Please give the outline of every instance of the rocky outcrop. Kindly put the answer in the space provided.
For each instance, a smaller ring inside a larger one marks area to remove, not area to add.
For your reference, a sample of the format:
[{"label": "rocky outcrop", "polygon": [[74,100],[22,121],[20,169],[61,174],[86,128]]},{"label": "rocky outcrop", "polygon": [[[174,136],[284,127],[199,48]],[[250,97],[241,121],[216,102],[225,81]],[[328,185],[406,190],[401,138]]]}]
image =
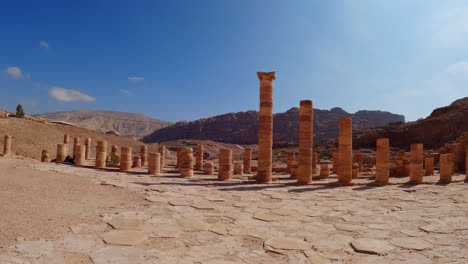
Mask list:
[{"label": "rocky outcrop", "polygon": [[[143,139],[144,142],[161,142],[182,139],[193,139],[210,140],[218,142],[241,144],[256,144],[258,140],[258,111],[248,111],[246,112],[230,113],[189,122],[185,121],[179,122],[167,127],[158,130]],[[344,116],[353,117],[353,129],[371,126],[382,125],[394,122],[404,122],[404,116],[381,111],[360,111],[353,114],[347,112],[340,108],[334,108],[329,110],[314,109],[314,141],[320,141],[326,139],[333,138],[338,136],[338,119]],[[286,112],[274,114],[273,135],[274,142],[278,142],[289,141],[298,142],[299,128],[299,108],[292,108]]]}]

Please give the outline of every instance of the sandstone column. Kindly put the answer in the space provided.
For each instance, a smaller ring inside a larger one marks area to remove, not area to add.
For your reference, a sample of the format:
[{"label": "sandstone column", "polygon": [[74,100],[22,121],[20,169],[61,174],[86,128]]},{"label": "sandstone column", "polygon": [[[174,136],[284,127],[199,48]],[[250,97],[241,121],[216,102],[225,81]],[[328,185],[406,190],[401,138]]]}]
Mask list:
[{"label": "sandstone column", "polygon": [[[220,149],[219,156],[219,165],[218,176],[218,180],[224,181],[229,180],[231,179],[232,161],[232,150],[228,149]],[[271,170],[270,173],[271,175]]]},{"label": "sandstone column", "polygon": [[378,138],[376,144],[376,176],[375,181],[377,184],[384,185],[388,184],[389,180],[389,164],[390,160],[389,155],[389,139],[387,138]]},{"label": "sandstone column", "polygon": [[357,163],[359,167],[359,172],[362,172],[363,157],[363,153],[359,151],[358,151],[354,153],[354,163]]},{"label": "sandstone column", "polygon": [[193,149],[191,148],[182,147],[178,149],[180,153],[179,156],[179,171],[182,177],[192,177],[193,175]]},{"label": "sandstone column", "polygon": [[132,148],[123,146],[122,148],[121,146],[121,152],[120,167],[120,171],[125,172],[127,172],[131,170],[132,160]]},{"label": "sandstone column", "polygon": [[79,137],[75,137],[74,140],[73,146],[73,150],[72,155],[73,153],[73,158],[77,157],[76,156],[76,148],[80,143],[80,139]]},{"label": "sandstone column", "polygon": [[86,147],[83,145],[76,145],[75,148],[75,165],[84,165],[85,161]]},{"label": "sandstone column", "polygon": [[423,144],[411,144],[410,156],[410,182],[416,184],[421,183],[423,179]]},{"label": "sandstone column", "polygon": [[70,135],[66,134],[64,136],[64,144],[69,144],[70,139]]},{"label": "sandstone column", "polygon": [[260,99],[259,122],[259,129],[258,134],[259,138],[258,143],[258,168],[256,180],[263,183],[269,183],[272,179],[272,153],[273,131],[273,80],[275,80],[275,72],[256,72],[260,81]]},{"label": "sandstone column", "polygon": [[158,151],[161,155],[160,160],[160,169],[162,170],[164,168],[165,164],[165,156],[166,148],[163,144],[162,146],[159,146]]},{"label": "sandstone column", "polygon": [[204,146],[202,145],[197,145],[196,152],[196,163],[195,170],[199,171],[203,171],[203,164]]},{"label": "sandstone column", "polygon": [[105,141],[97,141],[96,150],[96,154],[95,167],[98,168],[104,168],[106,167],[107,149],[107,142]]},{"label": "sandstone column", "polygon": [[66,144],[59,144],[58,143],[57,148],[56,162],[59,163],[60,163],[64,161],[67,155],[66,151],[67,150],[66,145]]},{"label": "sandstone column", "polygon": [[204,164],[204,174],[213,174],[214,172],[214,166],[212,162],[207,162],[205,163]]},{"label": "sandstone column", "polygon": [[244,147],[243,162],[243,167],[244,173],[251,173],[251,166],[252,148],[250,147],[246,147],[245,149]]},{"label": "sandstone column", "polygon": [[425,160],[424,164],[425,166],[425,175],[434,175],[434,157],[426,157]]},{"label": "sandstone column", "polygon": [[295,153],[294,151],[290,151],[286,153],[287,155],[287,173],[291,174],[291,165],[292,161],[295,161]]},{"label": "sandstone column", "polygon": [[140,168],[141,166],[141,158],[139,156],[135,156],[134,158],[133,156],[133,163],[132,167],[135,168]]},{"label": "sandstone column", "polygon": [[42,150],[41,161],[41,162],[45,162],[46,163],[50,162],[50,154],[48,150]]},{"label": "sandstone column", "polygon": [[86,160],[90,159],[91,153],[91,138],[85,138],[85,146],[86,150],[85,153],[85,158]]},{"label": "sandstone column", "polygon": [[291,173],[289,174],[291,174],[290,178],[293,179],[297,179],[298,172],[299,166],[298,161],[293,160],[292,162],[291,160],[291,164],[290,169]]},{"label": "sandstone column", "polygon": [[243,164],[237,163],[235,164],[234,165],[234,174],[237,175],[243,175]]},{"label": "sandstone column", "polygon": [[142,145],[141,147],[140,145],[140,152],[141,166],[145,166],[146,165],[147,157],[147,147],[146,145]]},{"label": "sandstone column", "polygon": [[311,182],[313,173],[313,113],[312,100],[304,100],[300,101],[299,120],[299,155],[298,160],[299,164],[299,168],[297,176],[297,181],[300,183],[307,183]]},{"label": "sandstone column", "polygon": [[11,154],[11,141],[12,137],[8,135],[7,134],[4,138],[4,147],[3,156],[10,156]]},{"label": "sandstone column", "polygon": [[116,156],[118,153],[118,146],[114,145],[112,145],[111,148],[111,153],[115,154]]},{"label": "sandstone column", "polygon": [[160,153],[149,153],[148,166],[148,173],[154,175],[159,175],[160,173]]},{"label": "sandstone column", "polygon": [[312,158],[312,162],[313,174],[316,174],[317,168],[317,152],[313,152]]},{"label": "sandstone column", "polygon": [[452,155],[450,154],[442,154],[441,153],[439,162],[440,170],[440,182],[443,183],[450,183],[452,179],[452,168],[453,164]]},{"label": "sandstone column", "polygon": [[330,172],[328,164],[321,164],[320,167],[320,178],[328,178],[330,174]]},{"label": "sandstone column", "polygon": [[352,119],[349,117],[341,117],[339,120],[339,139],[338,158],[339,168],[338,173],[339,175],[338,180],[340,183],[347,184],[351,182],[352,178]]},{"label": "sandstone column", "polygon": [[338,173],[339,169],[339,154],[338,149],[334,149],[332,153],[332,171],[337,174],[340,174]]}]

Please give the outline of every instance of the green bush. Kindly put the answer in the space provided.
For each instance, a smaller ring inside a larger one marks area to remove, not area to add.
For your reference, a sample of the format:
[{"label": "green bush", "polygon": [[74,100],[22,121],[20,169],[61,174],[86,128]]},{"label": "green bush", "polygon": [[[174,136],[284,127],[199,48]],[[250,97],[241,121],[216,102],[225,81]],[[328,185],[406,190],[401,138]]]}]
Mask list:
[{"label": "green bush", "polygon": [[106,162],[107,166],[116,166],[120,164],[120,156],[114,153],[112,153],[108,156],[107,157]]}]

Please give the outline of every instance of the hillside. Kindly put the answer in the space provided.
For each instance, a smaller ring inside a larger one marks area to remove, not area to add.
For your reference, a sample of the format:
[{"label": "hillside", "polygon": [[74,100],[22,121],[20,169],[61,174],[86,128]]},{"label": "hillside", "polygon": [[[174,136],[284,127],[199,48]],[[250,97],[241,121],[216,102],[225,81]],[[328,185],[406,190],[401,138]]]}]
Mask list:
[{"label": "hillside", "polygon": [[140,138],[157,130],[165,127],[173,123],[152,118],[142,114],[124,112],[110,111],[78,110],[76,111],[67,111],[35,115],[35,117],[41,117],[56,121],[63,121],[75,124],[80,127],[102,132],[112,131],[117,133],[122,136]]},{"label": "hillside", "polygon": [[398,123],[377,127],[361,129],[353,132],[353,145],[356,147],[375,147],[376,139],[380,137],[388,137],[390,141],[391,146],[409,149],[410,144],[415,143],[423,143],[425,148],[437,148],[454,140],[468,130],[468,97],[466,97],[455,101],[448,106],[435,109],[426,119],[408,123]]},{"label": "hillside", "polygon": [[[158,130],[148,136],[143,138],[143,142],[161,142],[182,139],[190,139],[211,140],[219,142],[238,144],[256,144],[258,140],[258,111],[248,111],[246,112],[230,113],[189,122],[185,121],[178,122],[170,126]],[[321,141],[327,139],[338,137],[338,118],[345,116],[353,117],[353,129],[364,127],[382,125],[395,122],[404,122],[404,116],[381,111],[359,111],[353,114],[348,113],[340,108],[335,108],[328,110],[314,109],[314,141]],[[299,116],[299,108],[292,108],[286,112],[275,114],[273,123],[274,127],[273,136],[275,142],[288,141],[298,142]]]}]

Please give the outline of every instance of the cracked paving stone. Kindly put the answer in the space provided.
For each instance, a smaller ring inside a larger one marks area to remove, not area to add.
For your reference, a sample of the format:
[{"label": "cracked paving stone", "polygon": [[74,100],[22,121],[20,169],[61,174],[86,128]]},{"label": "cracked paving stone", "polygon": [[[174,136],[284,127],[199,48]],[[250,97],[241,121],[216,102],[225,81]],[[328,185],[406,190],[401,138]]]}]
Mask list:
[{"label": "cracked paving stone", "polygon": [[265,245],[271,247],[275,249],[286,250],[310,250],[312,246],[308,243],[304,241],[298,239],[286,238],[273,238],[265,241]]},{"label": "cracked paving stone", "polygon": [[118,230],[143,230],[147,225],[140,219],[133,218],[115,215],[116,216],[112,216],[111,221],[110,219],[107,223],[115,229]]},{"label": "cracked paving stone", "polygon": [[175,199],[173,200],[169,200],[168,203],[173,206],[188,206],[190,205],[187,200],[179,199]]},{"label": "cracked paving stone", "polygon": [[255,219],[256,219],[268,222],[275,221],[279,219],[281,217],[278,215],[269,213],[259,212],[258,212],[253,215],[254,220]]},{"label": "cracked paving stone", "polygon": [[422,239],[413,237],[408,237],[410,238],[395,238],[389,241],[394,245],[402,248],[409,249],[417,250],[419,251],[432,247],[432,244]]},{"label": "cracked paving stone", "polygon": [[371,254],[381,255],[386,253],[395,249],[395,247],[388,242],[384,240],[380,240],[365,238],[360,238],[351,242],[352,247],[353,247],[356,252]]},{"label": "cracked paving stone", "polygon": [[141,231],[129,230],[114,230],[109,232],[102,235],[102,237],[106,244],[115,245],[133,246],[138,244],[146,240],[147,236],[145,232]]}]

